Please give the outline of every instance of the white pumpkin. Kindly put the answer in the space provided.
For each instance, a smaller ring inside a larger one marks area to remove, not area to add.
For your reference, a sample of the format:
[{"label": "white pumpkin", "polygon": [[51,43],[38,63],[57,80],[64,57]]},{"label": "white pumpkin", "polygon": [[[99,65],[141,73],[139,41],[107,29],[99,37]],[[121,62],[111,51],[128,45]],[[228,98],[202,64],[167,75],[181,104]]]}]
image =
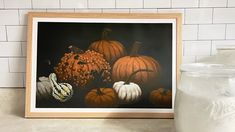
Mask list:
[{"label": "white pumpkin", "polygon": [[57,83],[57,78],[55,73],[51,73],[49,76],[50,83],[53,89],[52,90],[52,96],[57,100],[61,102],[65,102],[70,99],[73,95],[73,91],[72,86],[68,83]]},{"label": "white pumpkin", "polygon": [[36,96],[37,100],[47,99],[51,96],[52,92],[52,87],[51,85],[48,77],[46,77],[42,76],[44,77],[39,77],[39,82],[37,82],[36,92]]},{"label": "white pumpkin", "polygon": [[113,87],[118,95],[118,97],[120,101],[120,103],[130,103],[135,102],[141,97],[142,93],[141,89],[138,84],[131,82],[129,84],[125,84],[125,82],[123,81],[118,81],[120,82],[115,82],[113,86]]},{"label": "white pumpkin", "polygon": [[142,69],[138,69],[140,70],[135,71],[131,74],[130,75],[127,79],[126,81],[122,81],[116,82],[114,83],[113,87],[115,90],[119,98],[120,103],[131,103],[135,102],[139,100],[142,94],[141,87],[140,89],[139,85],[133,82],[130,82],[130,81],[135,74],[139,72],[152,72],[152,70]]}]

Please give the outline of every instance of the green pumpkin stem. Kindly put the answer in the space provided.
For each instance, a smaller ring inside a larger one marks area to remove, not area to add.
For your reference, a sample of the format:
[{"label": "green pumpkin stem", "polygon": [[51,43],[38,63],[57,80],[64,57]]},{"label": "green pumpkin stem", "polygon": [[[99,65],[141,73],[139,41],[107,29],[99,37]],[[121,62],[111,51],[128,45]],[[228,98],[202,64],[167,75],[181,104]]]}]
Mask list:
[{"label": "green pumpkin stem", "polygon": [[71,52],[71,53],[82,54],[85,52],[81,49],[73,45],[71,45],[68,47]]},{"label": "green pumpkin stem", "polygon": [[108,36],[109,34],[112,30],[108,28],[104,28],[102,34],[102,40],[109,40]]},{"label": "green pumpkin stem", "polygon": [[145,71],[146,72],[153,72],[153,70],[144,69],[141,69],[137,70],[130,74],[130,75],[126,80],[124,84],[129,84],[133,76],[139,72]]},{"label": "green pumpkin stem", "polygon": [[130,54],[131,57],[137,57],[138,55],[139,50],[141,46],[141,42],[137,41],[136,40],[132,46]]}]

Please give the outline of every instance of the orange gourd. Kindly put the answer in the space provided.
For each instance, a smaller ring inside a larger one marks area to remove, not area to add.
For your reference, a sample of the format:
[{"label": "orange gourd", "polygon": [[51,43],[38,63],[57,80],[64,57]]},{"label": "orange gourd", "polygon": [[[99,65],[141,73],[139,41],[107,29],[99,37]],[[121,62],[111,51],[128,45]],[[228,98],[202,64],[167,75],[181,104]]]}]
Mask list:
[{"label": "orange gourd", "polygon": [[109,29],[105,28],[102,34],[102,36],[101,40],[96,41],[92,43],[89,47],[90,50],[93,50],[104,55],[104,57],[107,61],[111,65],[118,59],[121,57],[125,56],[126,52],[126,50],[122,43],[121,43],[118,41],[114,40],[110,40],[108,37],[109,32],[111,32],[111,29]]},{"label": "orange gourd", "polygon": [[85,97],[85,104],[89,107],[115,107],[117,104],[118,99],[116,94],[114,90],[115,89],[109,88],[94,88],[96,89],[92,89]]},{"label": "orange gourd", "polygon": [[92,72],[94,76],[95,77],[93,81],[96,83],[97,87],[93,89],[89,92],[88,93],[85,97],[85,104],[89,107],[115,107],[117,105],[118,99],[117,95],[114,89],[112,88],[102,87],[102,84],[104,84],[101,79],[100,76],[105,73],[104,72],[103,70],[99,72],[95,71]]},{"label": "orange gourd", "polygon": [[171,107],[172,105],[172,92],[171,90],[167,90],[163,88],[158,88],[160,89],[154,90],[150,93],[149,99],[151,103],[157,106],[164,107]]}]

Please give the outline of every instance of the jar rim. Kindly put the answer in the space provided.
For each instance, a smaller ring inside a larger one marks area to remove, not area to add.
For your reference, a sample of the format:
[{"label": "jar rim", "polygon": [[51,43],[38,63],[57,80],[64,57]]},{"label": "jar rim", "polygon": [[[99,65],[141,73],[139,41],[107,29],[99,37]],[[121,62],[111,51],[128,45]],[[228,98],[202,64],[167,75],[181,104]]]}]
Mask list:
[{"label": "jar rim", "polygon": [[197,63],[193,63],[189,64],[182,64],[181,68],[180,69],[182,73],[184,72],[196,75],[219,76],[235,76],[235,66],[230,65],[218,64],[213,64]]},{"label": "jar rim", "polygon": [[216,49],[219,50],[235,50],[235,45],[233,44],[234,45],[230,45],[226,44],[228,45],[216,45]]}]

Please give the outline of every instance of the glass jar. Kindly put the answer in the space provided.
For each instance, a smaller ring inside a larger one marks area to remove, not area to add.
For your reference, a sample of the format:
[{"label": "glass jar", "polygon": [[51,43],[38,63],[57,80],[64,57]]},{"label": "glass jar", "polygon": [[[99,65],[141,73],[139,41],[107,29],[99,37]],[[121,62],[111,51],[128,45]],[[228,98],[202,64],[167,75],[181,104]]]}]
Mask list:
[{"label": "glass jar", "polygon": [[186,64],[181,66],[181,78],[180,83],[177,89],[176,95],[175,110],[175,120],[176,132],[235,132],[235,67],[231,66],[227,66],[220,64]]},{"label": "glass jar", "polygon": [[217,54],[214,56],[209,57],[204,59],[200,61],[200,63],[213,64],[218,64],[231,65],[235,65],[235,45],[218,45],[217,47],[216,45]]}]

